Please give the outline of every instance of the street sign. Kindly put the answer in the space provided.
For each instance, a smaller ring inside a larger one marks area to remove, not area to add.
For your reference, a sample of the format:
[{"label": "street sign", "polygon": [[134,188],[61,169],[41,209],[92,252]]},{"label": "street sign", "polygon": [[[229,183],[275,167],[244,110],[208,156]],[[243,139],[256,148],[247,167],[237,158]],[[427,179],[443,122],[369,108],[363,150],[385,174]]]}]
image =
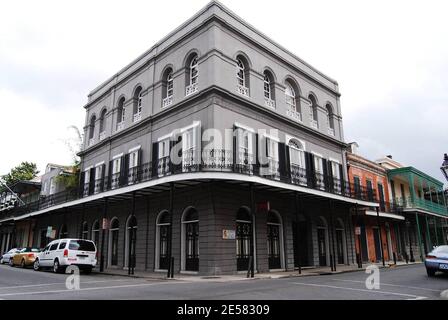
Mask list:
[{"label": "street sign", "polygon": [[109,228],[109,220],[107,218],[103,218],[102,221],[102,229],[104,230],[108,230]]},{"label": "street sign", "polygon": [[228,240],[234,240],[236,238],[236,234],[235,230],[233,230],[223,229],[223,239]]},{"label": "street sign", "polygon": [[46,237],[49,238],[51,237],[52,230],[52,226],[48,226],[47,228]]},{"label": "street sign", "polygon": [[355,227],[355,234],[357,235],[361,235],[361,227]]}]

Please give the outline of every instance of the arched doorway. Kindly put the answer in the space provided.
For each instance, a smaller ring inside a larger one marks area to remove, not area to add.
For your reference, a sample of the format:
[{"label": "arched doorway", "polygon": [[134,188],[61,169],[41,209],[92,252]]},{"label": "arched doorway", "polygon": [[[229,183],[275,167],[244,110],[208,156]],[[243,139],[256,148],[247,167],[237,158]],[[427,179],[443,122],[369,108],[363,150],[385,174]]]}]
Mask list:
[{"label": "arched doorway", "polygon": [[136,248],[137,226],[137,221],[135,216],[131,215],[128,219],[126,226],[125,252],[125,261],[124,266],[127,267],[135,268],[136,256]]},{"label": "arched doorway", "polygon": [[343,221],[339,218],[336,221],[335,231],[336,249],[336,254],[337,264],[344,264],[346,260],[346,246],[345,233],[345,229]]},{"label": "arched doorway", "polygon": [[117,218],[113,218],[110,225],[109,234],[109,249],[110,247],[109,254],[109,265],[113,266],[117,266],[118,264],[118,250],[119,228],[119,222]]},{"label": "arched doorway", "polygon": [[243,207],[238,210],[236,218],[236,245],[237,267],[237,271],[247,271],[249,267],[249,262],[251,253],[252,237],[252,220],[250,212],[248,208]]},{"label": "arched doorway", "polygon": [[67,226],[64,224],[63,224],[60,229],[59,232],[59,239],[68,238],[68,233]]},{"label": "arched doorway", "polygon": [[282,262],[283,254],[282,250],[283,244],[283,229],[281,217],[278,213],[273,211],[269,211],[267,219],[267,239],[268,257],[268,261],[269,269],[281,269],[283,264]]},{"label": "arched doorway", "polygon": [[169,265],[169,253],[168,248],[170,239],[169,238],[171,227],[169,212],[167,211],[163,211],[159,213],[156,222],[156,246],[155,263],[156,269],[161,270],[167,270]]},{"label": "arched doorway", "polygon": [[182,270],[187,271],[191,271],[195,272],[199,271],[199,222],[198,211],[194,208],[190,207],[184,211],[182,218]]},{"label": "arched doorway", "polygon": [[318,248],[319,266],[327,266],[328,255],[327,254],[327,242],[328,244],[327,237],[328,230],[326,221],[324,217],[319,217],[317,221],[317,234]]},{"label": "arched doorway", "polygon": [[309,227],[309,222],[303,214],[299,214],[293,222],[292,224],[293,232],[292,231],[293,239],[294,261],[295,268],[306,266],[310,266],[309,251],[310,236]]}]

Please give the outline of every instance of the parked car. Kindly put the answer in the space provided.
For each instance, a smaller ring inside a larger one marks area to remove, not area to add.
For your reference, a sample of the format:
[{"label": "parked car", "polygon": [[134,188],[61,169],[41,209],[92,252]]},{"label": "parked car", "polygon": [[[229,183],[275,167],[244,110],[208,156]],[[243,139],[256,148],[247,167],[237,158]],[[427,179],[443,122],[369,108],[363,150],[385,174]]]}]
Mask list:
[{"label": "parked car", "polygon": [[10,265],[13,266],[19,265],[23,268],[34,264],[35,259],[40,250],[39,248],[27,247],[26,247],[15,253],[13,257],[10,260]]},{"label": "parked car", "polygon": [[434,276],[437,271],[448,273],[448,245],[443,245],[437,247],[426,256],[425,265],[427,272],[428,276],[430,277]]},{"label": "parked car", "polygon": [[87,273],[90,273],[97,263],[97,249],[93,241],[80,239],[59,239],[51,242],[39,253],[34,263],[34,270],[38,271],[42,268],[52,268],[55,273],[63,272],[68,266],[73,265],[77,266],[81,270]]},{"label": "parked car", "polygon": [[14,249],[10,249],[9,251],[4,253],[1,258],[0,262],[1,264],[10,263],[11,258],[19,251],[22,249],[20,248],[12,248]]}]

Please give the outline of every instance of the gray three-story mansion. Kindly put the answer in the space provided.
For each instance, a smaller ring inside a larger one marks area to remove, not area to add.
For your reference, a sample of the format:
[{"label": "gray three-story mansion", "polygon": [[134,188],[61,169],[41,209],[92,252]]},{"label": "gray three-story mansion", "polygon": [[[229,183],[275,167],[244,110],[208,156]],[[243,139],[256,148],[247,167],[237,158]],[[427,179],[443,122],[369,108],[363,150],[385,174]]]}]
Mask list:
[{"label": "gray three-story mansion", "polygon": [[101,269],[132,268],[163,273],[172,266],[175,273],[190,273],[204,275],[235,274],[254,266],[254,272],[285,270],[308,266],[327,266],[333,269],[339,264],[356,264],[354,232],[352,222],[357,208],[377,207],[374,190],[355,190],[347,180],[345,149],[339,90],[337,83],[255,29],[218,2],[213,1],[194,16],[91,92],[88,96],[81,163],[81,182],[75,194],[66,194],[64,199],[56,198],[17,219],[33,219],[34,237],[38,247],[47,243],[47,226],[57,230],[57,237],[81,237],[94,240],[98,247]]}]

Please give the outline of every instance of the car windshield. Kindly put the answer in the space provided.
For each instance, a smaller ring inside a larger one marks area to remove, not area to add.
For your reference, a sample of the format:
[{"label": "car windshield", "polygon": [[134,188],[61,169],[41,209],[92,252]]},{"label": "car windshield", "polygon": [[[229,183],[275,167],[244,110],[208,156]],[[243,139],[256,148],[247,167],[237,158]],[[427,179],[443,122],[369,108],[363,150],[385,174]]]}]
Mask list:
[{"label": "car windshield", "polygon": [[434,248],[434,253],[437,253],[448,254],[448,246],[443,245],[445,246],[440,246],[435,249]]},{"label": "car windshield", "polygon": [[69,244],[69,248],[70,250],[87,251],[96,251],[95,246],[93,242],[84,240],[71,240]]}]

